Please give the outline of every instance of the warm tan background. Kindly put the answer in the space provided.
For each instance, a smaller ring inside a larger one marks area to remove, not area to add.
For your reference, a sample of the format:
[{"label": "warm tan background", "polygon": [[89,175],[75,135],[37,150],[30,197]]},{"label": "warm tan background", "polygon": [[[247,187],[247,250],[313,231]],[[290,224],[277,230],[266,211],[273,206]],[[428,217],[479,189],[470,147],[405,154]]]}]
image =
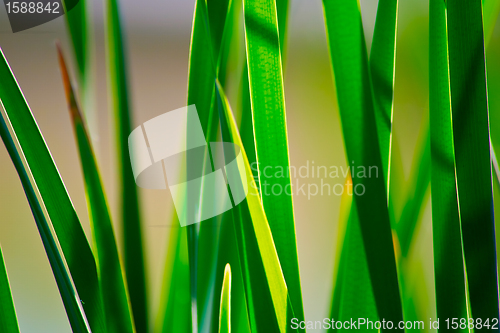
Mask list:
[{"label": "warm tan background", "polygon": [[[325,37],[322,8],[320,0],[292,0],[291,5],[287,64],[285,72],[286,101],[291,164],[298,168],[312,160],[317,165],[346,166],[342,137]],[[185,106],[190,33],[194,0],[143,1],[121,0],[128,42],[131,95],[135,126],[161,113]],[[90,235],[81,171],[62,87],[54,46],[54,39],[60,39],[68,56],[70,50],[62,18],[25,32],[11,34],[4,7],[0,4],[0,44],[24,92],[66,185],[86,232]],[[34,222],[17,175],[4,146],[0,144],[0,241],[3,249],[22,332],[52,333],[70,331],[64,310]],[[407,177],[422,122],[428,110],[427,89],[428,73],[428,2],[422,0],[400,1],[394,124],[394,135],[401,145],[405,172]],[[294,198],[304,304],[307,320],[320,320],[329,314],[340,198],[335,196],[317,196],[309,200],[302,195]],[[101,1],[93,0],[92,5],[95,40],[95,127],[99,161],[113,214],[116,218],[116,201],[113,141],[107,104]],[[153,190],[141,190],[141,202],[143,208],[151,308],[156,309],[159,297],[159,288],[169,226],[167,219],[170,206],[167,193]],[[423,307],[422,318],[435,317],[433,285],[430,203],[429,199],[422,213],[422,220],[412,252],[408,273],[409,288],[420,285],[415,297]],[[363,0],[361,4],[367,41],[370,46],[377,5],[377,0]],[[500,30],[497,25],[488,57],[493,59],[499,54]],[[489,76],[497,88],[500,82],[497,67],[492,65],[496,72]],[[319,179],[305,181],[319,183]]]}]

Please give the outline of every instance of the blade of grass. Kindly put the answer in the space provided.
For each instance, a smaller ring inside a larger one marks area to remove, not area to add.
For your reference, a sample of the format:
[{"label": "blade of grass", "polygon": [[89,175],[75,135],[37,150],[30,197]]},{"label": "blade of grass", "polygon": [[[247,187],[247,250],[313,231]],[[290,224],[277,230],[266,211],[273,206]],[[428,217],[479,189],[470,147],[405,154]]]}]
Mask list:
[{"label": "blade of grass", "polygon": [[78,146],[84,176],[86,193],[90,216],[90,221],[97,258],[98,273],[105,307],[108,332],[135,332],[129,307],[130,303],[124,280],[123,272],[118,252],[108,206],[102,185],[101,178],[89,136],[77,103],[63,55],[59,43],[57,48],[60,66],[74,131]]},{"label": "blade of grass", "polygon": [[221,295],[220,306],[219,329],[219,333],[231,333],[231,266],[228,264],[226,264],[224,272],[224,277]]},{"label": "blade of grass", "polygon": [[146,278],[144,252],[137,190],[130,162],[128,146],[128,137],[131,132],[132,115],[130,110],[124,41],[122,32],[122,28],[117,0],[107,0],[105,4],[106,8],[106,26],[107,63],[109,71],[109,84],[111,93],[113,114],[115,125],[117,151],[120,185],[119,193],[122,193],[120,205],[123,237],[124,264],[134,322],[138,332],[148,332],[148,306],[146,288]]},{"label": "blade of grass", "polygon": [[89,50],[87,31],[87,5],[86,0],[63,0],[62,2],[65,9],[65,18],[73,48],[74,54],[76,60],[80,82],[84,84],[81,85],[84,86],[87,77],[88,59],[88,48]]},{"label": "blade of grass", "polygon": [[[72,328],[75,332],[87,332],[86,317],[93,332],[106,332],[105,323],[95,261],[93,255],[66,189],[34,118],[3,53],[0,48],[1,57],[0,62],[0,100],[5,111],[5,119],[1,117],[0,133],[18,172],[29,202],[66,309]],[[75,293],[47,221],[42,209],[42,205],[46,209],[48,216],[56,234],[77,291],[80,298],[80,303],[75,297]],[[19,150],[15,147],[14,142],[18,142]],[[85,316],[81,313],[81,305],[85,312]],[[26,163],[25,167],[22,162],[21,155]],[[28,173],[32,176],[33,182],[29,179]],[[40,194],[40,202],[37,197],[36,192]],[[10,134],[8,128],[12,130]]]},{"label": "blade of grass", "polygon": [[11,293],[9,281],[3,257],[2,251],[0,245],[0,332],[7,333],[19,333],[19,329],[14,304]]},{"label": "blade of grass", "polygon": [[465,260],[472,318],[499,318],[499,305],[495,234],[493,210],[492,183],[486,75],[481,1],[456,0],[447,3],[447,12],[450,84],[457,185],[464,254]]},{"label": "blade of grass", "polygon": [[[238,239],[240,259],[244,268],[245,292],[247,300],[252,331],[258,331],[258,325],[256,321],[259,315],[268,318],[275,315],[276,329],[283,333],[291,326],[287,324],[290,315],[294,315],[291,307],[288,290],[270,228],[255,182],[253,178],[250,165],[247,158],[235,120],[226,97],[220,86],[217,82],[217,91],[221,106],[220,111],[223,140],[227,142],[232,142],[241,148],[249,191],[245,200],[233,209],[237,217],[235,222],[236,232]],[[272,304],[270,313],[266,310],[268,309],[265,296],[267,288]],[[252,283],[256,283],[262,286],[264,281],[265,288],[253,288]],[[267,329],[272,331],[272,322],[267,321]],[[252,293],[262,296],[262,298],[254,298]],[[259,270],[259,262],[264,270]],[[264,326],[259,329],[266,329],[266,324]]]},{"label": "blade of grass", "polygon": [[482,12],[483,14],[484,36],[485,46],[487,48],[491,39],[500,11],[500,0],[483,0]]},{"label": "blade of grass", "polygon": [[[244,0],[244,13],[247,59],[251,106],[260,183],[262,202],[267,217],[283,272],[289,291],[291,304],[299,321],[304,320],[294,217],[292,196],[286,193],[286,188],[291,186],[289,173],[285,171],[285,176],[276,177],[274,171],[270,176],[262,170],[270,167],[274,169],[289,170],[289,158],[282,69],[280,45],[276,8],[276,2],[272,0],[261,1],[253,0]],[[269,189],[277,187],[282,190],[279,195],[272,194]]]},{"label": "blade of grass", "polygon": [[[332,65],[337,89],[338,100],[347,156],[351,168],[357,165],[383,170],[376,126],[366,48],[359,7],[357,1],[324,0],[323,4]],[[360,186],[364,190],[363,195],[354,195],[361,228],[361,233],[366,252],[370,277],[380,318],[397,322],[403,318],[391,229],[387,204],[386,185],[384,178],[374,177],[361,178],[353,174],[354,189]]]},{"label": "blade of grass", "polygon": [[[450,102],[448,36],[446,17],[446,4],[438,0],[430,1],[430,17],[429,72],[430,142],[432,166],[431,171],[431,187],[434,265],[437,314],[439,318],[467,318],[466,291],[466,279],[464,271],[462,236],[460,225],[459,206],[457,198],[455,171],[455,156],[453,138],[451,106]],[[464,332],[469,330],[460,330]]]}]

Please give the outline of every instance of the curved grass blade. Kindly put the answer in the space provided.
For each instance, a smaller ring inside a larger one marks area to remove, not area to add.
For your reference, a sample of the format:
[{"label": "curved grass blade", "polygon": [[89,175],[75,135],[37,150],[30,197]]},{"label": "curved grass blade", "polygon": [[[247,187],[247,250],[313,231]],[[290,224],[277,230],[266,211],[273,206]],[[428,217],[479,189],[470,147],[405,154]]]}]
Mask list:
[{"label": "curved grass blade", "polygon": [[219,333],[231,333],[231,278],[232,280],[231,273],[231,266],[228,264],[226,264],[224,272],[224,277],[221,295],[220,306],[219,329]]},{"label": "curved grass blade", "polygon": [[109,211],[104,192],[101,179],[96,160],[88,134],[77,103],[63,55],[59,43],[57,48],[60,66],[67,99],[70,111],[73,127],[79,150],[80,160],[84,175],[86,193],[90,216],[90,221],[97,258],[98,275],[100,282],[105,309],[108,332],[135,332],[129,307],[130,303],[125,285],[124,278]]},{"label": "curved grass blade", "polygon": [[[323,0],[326,27],[335,79],[347,157],[350,166],[374,167],[378,170],[383,170],[374,112],[366,48],[360,13],[357,1],[351,0]],[[353,173],[353,185],[364,189],[363,195],[355,195],[354,198],[360,223],[362,236],[379,316],[387,320],[399,321],[403,318],[391,229],[387,204],[386,187],[383,177],[374,176],[362,178]]]},{"label": "curved grass blade", "polygon": [[383,172],[387,186],[387,196],[389,196],[390,181],[389,172],[390,168],[392,129],[395,64],[397,29],[397,22],[398,0],[380,0],[378,6],[376,20],[369,61],[371,78],[372,81],[374,106],[380,152],[382,161]]},{"label": "curved grass blade", "polygon": [[119,176],[121,187],[119,191],[122,195],[120,204],[124,250],[124,264],[134,322],[138,332],[148,332],[148,313],[146,287],[145,264],[142,234],[137,190],[130,162],[128,146],[128,137],[131,132],[132,117],[129,104],[124,43],[117,0],[106,0],[106,26],[107,63],[109,71],[109,82],[111,93],[113,113],[115,124]]},{"label": "curved grass blade", "polygon": [[250,323],[252,332],[261,330],[278,331],[282,333],[291,331],[291,325],[287,325],[290,319],[297,317],[290,299],[287,286],[268,221],[262,204],[256,184],[251,172],[251,167],[242,144],[238,128],[227,99],[219,83],[217,81],[217,93],[219,98],[222,135],[225,142],[232,142],[241,148],[248,185],[248,193],[246,199],[234,208],[235,218],[235,227],[238,240],[238,249],[244,273],[245,293],[247,299]]},{"label": "curved grass blade", "polygon": [[[304,321],[295,227],[292,195],[287,194],[286,187],[292,187],[288,172],[283,176],[276,177],[274,171],[268,178],[268,173],[263,173],[264,169],[270,167],[274,169],[289,170],[289,159],[282,67],[276,8],[276,2],[272,0],[261,1],[255,0],[244,0],[244,7],[245,29],[250,98],[253,121],[262,203],[267,217],[283,272],[289,291],[291,304],[299,321]],[[269,190],[276,186],[282,190],[280,195],[275,195]]]},{"label": "curved grass blade", "polygon": [[463,245],[472,318],[499,318],[499,305],[495,231],[493,209],[489,122],[486,83],[486,74],[481,1],[457,0],[447,2],[447,14],[450,80],[456,172],[460,217],[462,229]]},{"label": "curved grass blade", "polygon": [[[446,14],[446,5],[441,0],[431,0],[430,5],[430,20],[429,75],[430,136],[430,143],[432,164],[431,171],[431,188],[434,262],[437,314],[439,318],[467,318],[466,291],[466,278],[464,272],[462,237],[460,226],[459,207],[457,199],[455,171],[455,156],[453,138],[450,97],[448,53]],[[466,333],[467,329],[461,331]]]},{"label": "curved grass blade", "polygon": [[[86,316],[92,332],[106,332],[104,316],[101,297],[94,258],[73,206],[50,153],[47,147],[29,107],[3,54],[0,49],[1,56],[0,63],[0,100],[5,111],[5,120],[2,116],[0,123],[0,133],[18,172],[29,202],[66,309],[72,328],[75,332],[89,332],[85,321]],[[46,210],[56,234],[81,302],[75,299],[75,292],[42,209],[42,204]],[[36,190],[41,195],[40,202],[37,197]],[[21,155],[26,163],[26,167],[22,164]],[[19,144],[18,151],[13,141]],[[85,312],[85,316],[81,313],[81,306]],[[8,131],[7,123],[13,134]],[[32,176],[33,184],[28,174]]]},{"label": "curved grass blade", "polygon": [[0,332],[7,333],[19,333],[19,329],[14,304],[11,293],[9,282],[1,248],[0,246]]}]

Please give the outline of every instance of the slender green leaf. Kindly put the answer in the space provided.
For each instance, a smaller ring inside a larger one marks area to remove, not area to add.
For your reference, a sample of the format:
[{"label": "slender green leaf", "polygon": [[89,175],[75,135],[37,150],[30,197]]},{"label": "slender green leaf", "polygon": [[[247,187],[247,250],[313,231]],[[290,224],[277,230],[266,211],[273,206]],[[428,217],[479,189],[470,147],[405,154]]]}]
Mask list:
[{"label": "slender green leaf", "polygon": [[483,12],[484,39],[486,48],[487,48],[491,39],[500,11],[500,0],[483,0],[482,12]]},{"label": "slender green leaf", "polygon": [[[1,56],[0,63],[0,100],[5,111],[4,117],[1,122],[0,132],[22,182],[24,188],[60,291],[72,327],[75,332],[88,332],[87,328],[69,278],[44,214],[42,208],[42,204],[47,212],[62,250],[86,316],[92,332],[106,332],[102,301],[99,286],[94,258],[69,196],[29,107],[3,54],[0,49]],[[26,167],[22,164],[21,155],[25,159]],[[36,195],[37,190],[41,197],[40,202]],[[14,147],[14,142],[18,142],[18,150]],[[27,173],[33,178],[32,183]]]},{"label": "slender green leaf", "polygon": [[148,332],[148,314],[144,254],[137,190],[130,162],[128,146],[128,137],[131,132],[132,117],[129,104],[126,57],[118,4],[116,0],[106,0],[107,52],[107,61],[109,72],[109,84],[111,88],[113,115],[115,121],[116,141],[118,156],[119,180],[121,197],[120,203],[124,250],[124,265],[135,326],[138,332]]},{"label": "slender green leaf", "polygon": [[462,238],[456,189],[455,164],[450,97],[448,51],[446,16],[446,4],[439,0],[432,0],[430,4],[429,14],[430,18],[429,72],[430,144],[432,165],[431,170],[431,190],[433,233],[433,248],[437,314],[438,318],[467,318],[466,297],[466,278],[464,272]]},{"label": "slender green leaf", "polygon": [[224,277],[221,295],[220,300],[220,306],[219,329],[219,333],[231,333],[231,265],[227,264],[224,271]]},{"label": "slender green leaf", "polygon": [[66,12],[65,17],[76,60],[80,82],[84,85],[87,77],[88,59],[88,53],[89,47],[87,29],[87,5],[86,0],[63,0],[63,4]]},{"label": "slender green leaf", "polygon": [[[270,168],[274,170],[289,170],[289,159],[281,56],[275,0],[244,0],[244,8],[245,28],[248,72],[252,113],[259,174],[259,182],[263,206],[270,226],[285,279],[289,290],[291,304],[299,321],[304,320],[295,227],[292,195],[286,189],[292,187],[288,171],[277,177],[275,172],[268,173],[263,171]],[[278,187],[281,191],[276,196],[271,189]]]},{"label": "slender green leaf", "polygon": [[129,307],[130,303],[125,285],[124,278],[109,211],[97,163],[87,131],[75,97],[66,65],[60,46],[58,44],[58,55],[67,99],[79,152],[84,175],[86,194],[88,203],[91,227],[97,259],[98,274],[104,302],[108,332],[135,332]]},{"label": "slender green leaf", "polygon": [[[327,33],[336,86],[347,157],[350,167],[363,166],[368,169],[384,170],[381,158],[372,95],[366,48],[359,7],[356,0],[323,0]],[[384,178],[377,174],[366,177],[358,177],[354,172],[353,179],[354,190],[364,195],[354,195],[368,266],[379,317],[396,322],[402,320],[402,309],[389,215],[387,206],[386,186]]]},{"label": "slender green leaf", "polygon": [[0,248],[0,332],[7,333],[19,333],[19,329],[14,304],[11,293],[7,272],[6,270],[2,252],[1,247]]},{"label": "slender green leaf", "polygon": [[[247,198],[233,209],[236,218],[234,223],[238,240],[240,259],[243,265],[245,290],[249,312],[249,317],[252,331],[258,331],[266,329],[272,331],[286,332],[291,325],[287,325],[288,319],[297,315],[293,313],[287,287],[268,221],[251,170],[241,139],[236,122],[222,88],[218,85],[217,93],[221,104],[220,112],[223,138],[224,142],[232,142],[241,148],[241,153],[243,157],[245,174],[248,186]],[[273,302],[271,308],[268,307],[267,301]],[[262,322],[257,322],[264,319],[264,327]],[[259,295],[258,299],[253,295]]]},{"label": "slender green leaf", "polygon": [[493,207],[490,143],[485,60],[481,0],[456,0],[447,2],[447,14],[450,82],[454,142],[459,209],[462,231],[464,255],[471,309],[473,318],[499,318],[498,282]]}]

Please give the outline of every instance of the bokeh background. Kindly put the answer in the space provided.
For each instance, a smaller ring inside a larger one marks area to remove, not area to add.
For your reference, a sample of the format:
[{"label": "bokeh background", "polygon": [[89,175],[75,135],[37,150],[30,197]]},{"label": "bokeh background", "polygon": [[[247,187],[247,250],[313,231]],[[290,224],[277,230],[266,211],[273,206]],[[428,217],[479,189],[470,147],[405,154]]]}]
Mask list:
[{"label": "bokeh background", "polygon": [[[313,161],[317,165],[346,167],[342,134],[325,35],[321,0],[291,0],[285,73],[285,89],[291,165],[297,168]],[[125,27],[130,75],[130,87],[135,126],[164,112],[185,106],[190,38],[194,0],[120,0]],[[90,231],[82,175],[58,66],[54,41],[59,38],[69,58],[70,47],[62,17],[41,26],[15,34],[11,32],[4,5],[0,5],[0,46],[8,59],[50,149],[89,239]],[[0,144],[0,238],[22,332],[71,332],[56,285],[19,179],[4,146]],[[428,0],[400,1],[399,8],[394,107],[394,139],[399,145],[404,171],[400,186],[405,187],[414,157],[425,133],[428,120]],[[329,315],[337,246],[340,196],[331,195],[310,197],[299,195],[294,198],[300,269],[306,320],[321,320]],[[94,88],[91,100],[89,121],[112,214],[117,218],[117,202],[114,142],[107,96],[103,19],[103,2],[92,0],[90,6],[94,47],[92,51]],[[418,306],[418,316],[426,320],[435,317],[430,188],[420,214],[417,233],[408,257],[401,268],[406,280],[404,294],[410,295]],[[149,301],[153,314],[158,305],[163,266],[170,228],[169,213],[173,208],[169,194],[165,191],[140,189],[147,260]],[[492,140],[500,143],[495,127],[500,121],[500,28],[497,23],[487,51],[488,77]],[[360,0],[368,50],[371,44],[378,0]],[[241,46],[234,59],[229,90],[230,100],[235,108],[245,50]],[[301,183],[319,183],[320,179],[301,179]],[[331,184],[344,183],[344,179],[329,180]],[[400,206],[404,198],[395,198],[396,207]],[[115,224],[115,232],[120,235],[119,226]]]}]

